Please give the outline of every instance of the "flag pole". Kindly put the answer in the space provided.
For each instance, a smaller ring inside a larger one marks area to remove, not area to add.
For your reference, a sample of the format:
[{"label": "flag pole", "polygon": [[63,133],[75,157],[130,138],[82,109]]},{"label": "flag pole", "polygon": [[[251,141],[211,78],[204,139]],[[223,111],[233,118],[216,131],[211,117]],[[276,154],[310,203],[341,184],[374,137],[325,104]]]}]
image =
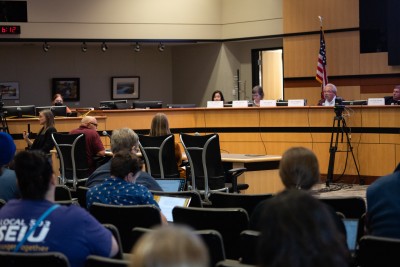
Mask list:
[{"label": "flag pole", "polygon": [[[318,16],[318,18],[320,22],[320,31],[323,35],[324,34],[323,31],[323,18],[322,16]],[[322,100],[324,97],[323,88],[324,90],[324,85],[325,81],[324,80],[321,84],[321,91],[320,96]]]}]

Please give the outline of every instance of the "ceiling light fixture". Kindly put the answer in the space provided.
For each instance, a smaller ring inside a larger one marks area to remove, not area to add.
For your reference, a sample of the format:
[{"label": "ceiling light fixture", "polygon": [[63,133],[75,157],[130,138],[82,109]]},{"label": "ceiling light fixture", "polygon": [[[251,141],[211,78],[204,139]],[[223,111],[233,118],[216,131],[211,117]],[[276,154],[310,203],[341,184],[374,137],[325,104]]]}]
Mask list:
[{"label": "ceiling light fixture", "polygon": [[102,52],[106,52],[108,48],[108,47],[104,41],[101,46],[101,50]]},{"label": "ceiling light fixture", "polygon": [[81,51],[83,52],[87,52],[88,48],[87,44],[85,43],[87,42],[83,42],[81,46]]},{"label": "ceiling light fixture", "polygon": [[50,48],[50,45],[46,42],[45,42],[42,47],[44,52],[48,52]]},{"label": "ceiling light fixture", "polygon": [[164,44],[161,42],[160,42],[158,46],[158,48],[159,52],[163,52],[165,48]]},{"label": "ceiling light fixture", "polygon": [[138,42],[137,41],[134,47],[134,51],[136,52],[140,52],[141,50],[141,48]]}]

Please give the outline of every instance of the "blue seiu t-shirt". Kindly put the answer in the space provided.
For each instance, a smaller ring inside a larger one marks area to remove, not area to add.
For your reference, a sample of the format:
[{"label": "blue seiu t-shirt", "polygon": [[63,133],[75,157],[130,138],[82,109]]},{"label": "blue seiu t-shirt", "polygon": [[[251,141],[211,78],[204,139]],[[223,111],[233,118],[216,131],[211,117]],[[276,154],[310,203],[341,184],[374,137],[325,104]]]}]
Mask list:
[{"label": "blue seiu t-shirt", "polygon": [[90,188],[87,193],[87,207],[90,207],[92,203],[97,202],[105,204],[116,205],[140,205],[151,204],[159,207],[158,203],[155,201],[153,196],[149,190],[144,186],[139,184],[131,183],[119,178],[108,178],[102,183]]},{"label": "blue seiu t-shirt", "polygon": [[[69,206],[61,206],[54,210],[36,229],[33,235],[31,235],[20,249],[20,252],[48,252],[56,251],[65,254],[69,261],[71,267],[83,267],[86,259],[88,255],[96,255],[108,257],[111,251],[111,239],[112,233],[98,222],[95,218],[82,208],[74,205]],[[0,251],[13,251],[29,227],[54,203],[44,200],[10,200],[7,204],[0,209]]]}]

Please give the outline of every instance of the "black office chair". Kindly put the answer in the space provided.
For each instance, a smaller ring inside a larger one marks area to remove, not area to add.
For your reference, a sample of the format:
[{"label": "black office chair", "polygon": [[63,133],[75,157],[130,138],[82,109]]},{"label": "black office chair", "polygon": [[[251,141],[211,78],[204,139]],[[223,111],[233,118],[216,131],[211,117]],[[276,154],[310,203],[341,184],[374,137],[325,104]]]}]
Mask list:
[{"label": "black office chair", "polygon": [[7,202],[3,199],[0,199],[0,208],[2,208],[6,203]]},{"label": "black office chair", "polygon": [[139,147],[145,162],[146,170],[152,177],[157,178],[178,178],[180,177],[176,159],[175,156],[175,141],[173,133],[168,135],[160,136],[155,136],[139,135]]},{"label": "black office chair", "polygon": [[117,259],[105,257],[94,255],[89,255],[86,260],[85,265],[85,267],[128,267],[130,263],[128,260],[121,259]]},{"label": "black office chair", "polygon": [[53,133],[52,138],[55,145],[60,163],[60,173],[59,180],[60,184],[69,186],[72,190],[76,191],[77,185],[84,183],[87,179],[89,175],[89,167],[86,154],[86,142],[84,134],[73,134]]},{"label": "black office chair", "polygon": [[86,195],[89,188],[84,186],[78,186],[76,190],[76,195],[79,204],[82,208],[87,209],[86,202]]},{"label": "black office chair", "polygon": [[201,136],[191,135],[181,133],[180,138],[190,165],[191,175],[192,190],[197,190],[203,194],[206,202],[208,202],[209,192],[212,191],[223,191],[227,192],[232,191],[237,193],[241,190],[244,190],[248,188],[248,184],[242,184],[238,185],[237,179],[247,168],[238,168],[232,169],[225,173],[222,163],[220,151],[219,137],[218,134],[205,135]]},{"label": "black office chair", "polygon": [[113,258],[116,259],[123,259],[123,251],[121,238],[119,232],[119,231],[115,225],[111,224],[103,224],[103,226],[109,230],[111,232],[115,239],[119,247],[119,249],[117,253]]},{"label": "black office chair", "polygon": [[353,218],[360,219],[362,216],[366,211],[366,202],[364,198],[357,196],[352,196],[348,197],[334,197],[318,198],[322,201],[330,206],[337,212],[341,212],[345,217],[346,218]]},{"label": "black office chair", "polygon": [[191,200],[189,204],[189,207],[203,207],[201,196],[197,191],[183,191],[173,192],[153,191],[152,190],[150,191],[153,195],[166,196],[173,196],[180,197],[178,196],[185,197],[191,197]]},{"label": "black office chair", "polygon": [[208,230],[210,229],[218,231],[222,236],[226,255],[227,258],[237,260],[240,258],[239,250],[240,238],[240,233],[244,230],[248,229],[249,219],[247,212],[241,208],[202,208],[180,207],[173,207],[173,218],[174,224],[182,224],[187,225],[197,230]]},{"label": "black office chair", "polygon": [[249,230],[245,230],[240,233],[240,238],[239,253],[240,257],[239,261],[242,263],[247,264],[257,265],[257,249],[259,237],[261,233],[259,231]]},{"label": "black office chair", "polygon": [[72,200],[72,196],[71,193],[70,188],[64,185],[57,185],[55,189],[55,201],[59,201]]},{"label": "black office chair", "polygon": [[240,207],[246,210],[250,217],[255,207],[262,201],[273,197],[273,194],[237,194],[233,193],[215,192],[211,192],[209,198],[211,203],[211,207],[216,208],[229,208]]},{"label": "black office chair", "polygon": [[112,224],[116,226],[120,234],[124,254],[125,253],[130,253],[132,248],[131,232],[134,227],[140,227],[149,228],[161,224],[161,218],[159,209],[153,205],[129,205],[125,206],[104,204],[98,203],[93,203],[88,210],[101,224]]},{"label": "black office chair", "polygon": [[57,252],[35,252],[31,253],[11,252],[0,251],[0,258],[1,266],[8,267],[14,267],[33,266],[64,267],[68,267],[70,266],[69,262],[67,258],[63,253]]},{"label": "black office chair", "polygon": [[383,267],[396,266],[399,260],[400,243],[400,239],[374,236],[366,235],[360,238],[358,250],[356,253],[356,262],[357,266],[364,267],[377,267],[375,266]]}]

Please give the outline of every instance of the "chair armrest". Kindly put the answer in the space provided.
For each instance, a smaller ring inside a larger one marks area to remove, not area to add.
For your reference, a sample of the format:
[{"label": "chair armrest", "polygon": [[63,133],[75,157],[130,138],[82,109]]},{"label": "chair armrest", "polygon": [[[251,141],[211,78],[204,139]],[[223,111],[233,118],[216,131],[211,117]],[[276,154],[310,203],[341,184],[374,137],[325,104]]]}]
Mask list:
[{"label": "chair armrest", "polygon": [[232,186],[233,192],[237,193],[238,191],[238,187],[237,178],[247,170],[246,168],[235,168],[228,170],[228,173],[232,179]]}]

